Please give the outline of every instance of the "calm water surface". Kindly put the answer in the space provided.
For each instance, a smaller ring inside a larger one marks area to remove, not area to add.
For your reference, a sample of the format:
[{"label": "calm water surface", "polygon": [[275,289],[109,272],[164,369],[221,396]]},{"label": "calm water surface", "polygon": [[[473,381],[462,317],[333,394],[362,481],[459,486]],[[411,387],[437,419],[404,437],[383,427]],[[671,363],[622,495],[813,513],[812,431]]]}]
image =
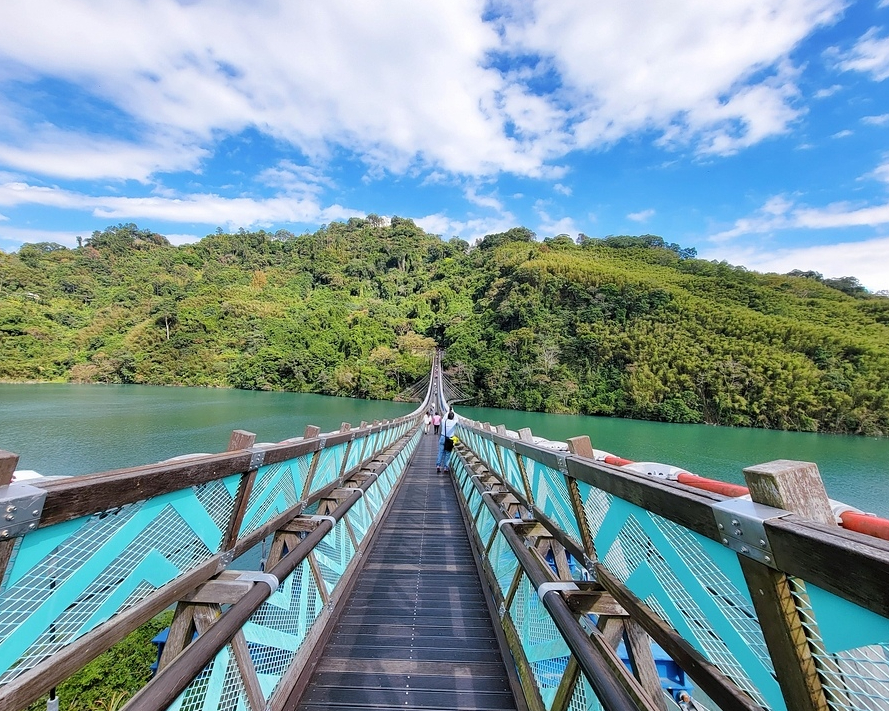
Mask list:
[{"label": "calm water surface", "polygon": [[[256,432],[258,442],[275,442],[301,434],[307,424],[316,424],[324,431],[338,429],[341,423],[393,418],[410,412],[416,405],[299,394],[189,388],[48,384],[0,385],[0,447],[21,455],[19,467],[50,475],[73,475],[151,463],[184,453],[224,451],[232,428]],[[743,484],[743,467],[781,458],[817,462],[831,497],[889,518],[889,439],[882,439],[690,425],[680,425],[595,417],[554,415],[468,407],[457,410],[471,418],[513,428],[529,427],[537,435],[557,440],[588,433],[594,446],[636,461],[656,461],[672,464],[704,476]]]}]

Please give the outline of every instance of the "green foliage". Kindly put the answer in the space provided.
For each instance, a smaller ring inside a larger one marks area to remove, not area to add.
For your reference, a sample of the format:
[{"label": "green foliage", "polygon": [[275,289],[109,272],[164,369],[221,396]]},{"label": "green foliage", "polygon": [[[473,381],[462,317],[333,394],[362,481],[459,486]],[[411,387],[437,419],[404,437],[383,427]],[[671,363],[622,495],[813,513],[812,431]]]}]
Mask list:
[{"label": "green foliage", "polygon": [[[56,688],[60,711],[116,711],[149,681],[151,674],[150,666],[156,661],[157,649],[151,641],[160,631],[170,625],[173,613],[168,611],[156,617],[140,627],[115,646],[85,666]],[[29,711],[46,711],[46,696],[27,707]]]},{"label": "green foliage", "polygon": [[446,364],[478,404],[553,412],[598,414],[672,421],[873,434],[889,433],[889,299],[867,294],[855,278],[825,279],[815,271],[762,275],[730,264],[696,259],[693,251],[654,235],[572,239],[566,234],[537,241],[533,232],[521,227],[485,237],[474,249],[457,237],[445,242],[404,218],[371,215],[325,226],[313,234],[217,231],[195,244],[173,247],[161,236],[128,223],[94,233],[85,246],[73,250],[51,244],[24,245],[18,254],[0,254],[0,375],[1,379],[209,386],[310,392],[357,397],[390,398],[423,375],[435,344],[446,348]]}]

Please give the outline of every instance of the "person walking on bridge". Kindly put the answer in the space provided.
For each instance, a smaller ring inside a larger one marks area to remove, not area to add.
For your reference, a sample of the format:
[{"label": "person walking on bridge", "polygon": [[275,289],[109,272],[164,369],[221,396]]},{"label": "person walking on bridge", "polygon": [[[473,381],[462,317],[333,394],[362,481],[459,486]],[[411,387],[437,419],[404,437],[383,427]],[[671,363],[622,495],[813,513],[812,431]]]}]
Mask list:
[{"label": "person walking on bridge", "polygon": [[439,443],[439,452],[436,465],[437,472],[441,472],[442,468],[447,472],[451,454],[453,447],[453,438],[455,434],[458,421],[455,411],[451,407],[445,420]]},{"label": "person walking on bridge", "polygon": [[430,428],[432,419],[431,415],[431,411],[427,411],[424,415],[423,420],[424,434],[430,434]]},{"label": "person walking on bridge", "polygon": [[432,423],[434,430],[434,434],[438,435],[440,431],[441,420],[441,416],[437,410],[433,414],[432,419]]}]

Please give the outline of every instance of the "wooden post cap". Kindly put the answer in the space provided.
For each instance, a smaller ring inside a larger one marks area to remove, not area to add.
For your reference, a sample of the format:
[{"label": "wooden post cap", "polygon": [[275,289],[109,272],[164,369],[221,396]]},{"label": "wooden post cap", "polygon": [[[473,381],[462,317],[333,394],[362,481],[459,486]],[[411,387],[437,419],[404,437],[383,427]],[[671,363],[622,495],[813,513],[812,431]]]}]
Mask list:
[{"label": "wooden post cap", "polygon": [[309,439],[317,437],[320,433],[320,427],[313,425],[307,425],[304,432],[304,439]]},{"label": "wooden post cap", "polygon": [[743,469],[749,491],[754,502],[787,510],[816,522],[834,525],[836,522],[816,463],[787,460],[776,460]]},{"label": "wooden post cap", "polygon": [[568,438],[567,442],[569,450],[572,454],[591,459],[594,458],[594,453],[589,436],[586,435],[576,436],[577,437]]},{"label": "wooden post cap", "polygon": [[230,452],[248,448],[254,445],[256,438],[256,434],[243,430],[233,430],[230,439],[227,449]]}]

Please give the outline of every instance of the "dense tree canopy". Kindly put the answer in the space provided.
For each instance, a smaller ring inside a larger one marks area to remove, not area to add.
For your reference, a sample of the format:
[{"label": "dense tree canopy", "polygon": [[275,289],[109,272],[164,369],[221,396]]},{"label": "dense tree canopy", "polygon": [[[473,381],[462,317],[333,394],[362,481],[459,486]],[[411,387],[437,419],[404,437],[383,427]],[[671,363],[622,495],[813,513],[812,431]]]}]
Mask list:
[{"label": "dense tree canopy", "polygon": [[853,276],[827,280],[815,272],[763,275],[726,264],[695,259],[695,252],[653,235],[573,239],[561,234],[538,242],[533,232],[521,227],[485,237],[474,249],[458,237],[447,241],[425,233],[409,219],[370,217],[331,224],[312,234],[218,231],[197,243],[174,247],[163,236],[127,223],[96,232],[75,250],[50,243],[25,245],[15,254],[0,253],[0,379],[222,386],[381,398],[391,397],[425,373],[428,355],[436,344],[446,349],[446,365],[480,404],[523,409],[801,430],[885,434],[889,427],[889,299],[868,294]]}]

